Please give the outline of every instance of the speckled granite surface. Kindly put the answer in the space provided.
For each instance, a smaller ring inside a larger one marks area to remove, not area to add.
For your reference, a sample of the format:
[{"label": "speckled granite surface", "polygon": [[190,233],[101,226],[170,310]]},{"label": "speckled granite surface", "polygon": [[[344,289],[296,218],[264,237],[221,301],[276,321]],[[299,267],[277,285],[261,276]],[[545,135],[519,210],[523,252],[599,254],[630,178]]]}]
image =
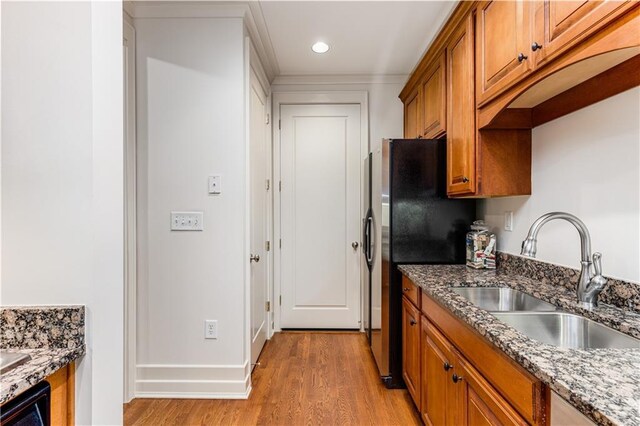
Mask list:
[{"label": "speckled granite surface", "polygon": [[[520,275],[539,280],[540,282],[563,286],[574,290],[577,286],[580,272],[579,270],[544,262],[521,256],[512,255],[505,253],[498,253],[498,262],[500,269],[504,272]],[[620,280],[607,277],[608,282],[600,295],[600,301],[626,309],[634,310],[640,313],[640,283],[627,282]]]},{"label": "speckled granite surface", "polygon": [[0,404],[3,404],[28,389],[56,371],[74,361],[85,353],[85,346],[84,345],[71,349],[60,349],[56,348],[38,349],[9,349],[10,352],[28,353],[32,358],[27,362],[1,375],[0,388]]},{"label": "speckled granite surface", "polygon": [[640,349],[562,349],[535,341],[502,322],[488,312],[477,307],[449,288],[456,286],[499,286],[516,288],[558,306],[563,310],[586,316],[633,336],[640,337],[640,313],[604,304],[592,311],[586,311],[575,302],[575,292],[569,288],[517,275],[504,270],[492,271],[473,270],[463,265],[406,265],[400,267],[401,271],[416,283],[428,294],[481,334],[579,410],[599,424],[640,425]]},{"label": "speckled granite surface", "polygon": [[0,348],[67,348],[72,349],[84,344],[85,306],[44,306],[40,307],[24,306],[0,307]]},{"label": "speckled granite surface", "polygon": [[13,306],[0,308],[0,348],[9,352],[28,353],[32,359],[0,376],[0,405],[6,402],[66,365],[83,355],[85,351],[85,307],[79,306]]}]

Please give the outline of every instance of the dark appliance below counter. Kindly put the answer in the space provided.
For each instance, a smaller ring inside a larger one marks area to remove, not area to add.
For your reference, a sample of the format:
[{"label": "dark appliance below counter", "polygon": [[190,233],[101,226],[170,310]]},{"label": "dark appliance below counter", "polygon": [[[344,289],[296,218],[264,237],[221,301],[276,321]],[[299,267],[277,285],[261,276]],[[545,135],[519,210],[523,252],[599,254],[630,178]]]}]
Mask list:
[{"label": "dark appliance below counter", "polygon": [[50,410],[51,388],[48,382],[43,381],[24,392],[2,406],[0,417],[0,426],[50,426]]}]

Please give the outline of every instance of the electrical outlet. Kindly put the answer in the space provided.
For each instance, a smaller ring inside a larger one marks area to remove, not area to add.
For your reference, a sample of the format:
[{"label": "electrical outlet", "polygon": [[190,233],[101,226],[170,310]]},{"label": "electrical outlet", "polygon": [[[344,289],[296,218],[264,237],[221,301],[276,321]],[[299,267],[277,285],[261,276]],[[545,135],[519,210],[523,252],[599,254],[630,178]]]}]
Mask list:
[{"label": "electrical outlet", "polygon": [[217,320],[205,320],[205,339],[217,339],[218,335],[217,330],[218,329],[217,324]]},{"label": "electrical outlet", "polygon": [[203,212],[171,212],[171,230],[176,231],[203,231]]},{"label": "electrical outlet", "polygon": [[219,175],[212,175],[214,176],[209,176],[208,181],[208,190],[209,194],[221,194],[222,190],[221,183],[221,176]]},{"label": "electrical outlet", "polygon": [[513,212],[511,211],[506,211],[504,214],[504,229],[507,231],[513,231]]}]

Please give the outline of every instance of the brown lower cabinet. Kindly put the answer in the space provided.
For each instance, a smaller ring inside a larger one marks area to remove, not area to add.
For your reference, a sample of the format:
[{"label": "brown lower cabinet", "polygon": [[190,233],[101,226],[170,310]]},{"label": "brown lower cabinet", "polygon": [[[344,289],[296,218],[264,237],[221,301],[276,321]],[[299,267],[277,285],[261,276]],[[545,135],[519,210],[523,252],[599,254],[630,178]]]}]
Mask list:
[{"label": "brown lower cabinet", "polygon": [[402,324],[402,334],[403,374],[403,378],[412,397],[417,406],[420,402],[420,379],[421,363],[420,354],[421,350],[420,337],[420,321],[421,315],[419,310],[411,302],[407,297],[403,297]]},{"label": "brown lower cabinet", "polygon": [[430,425],[474,425],[548,425],[548,392],[544,385],[434,300],[423,293],[421,297],[421,311],[407,298],[403,296],[403,377],[425,424]]}]

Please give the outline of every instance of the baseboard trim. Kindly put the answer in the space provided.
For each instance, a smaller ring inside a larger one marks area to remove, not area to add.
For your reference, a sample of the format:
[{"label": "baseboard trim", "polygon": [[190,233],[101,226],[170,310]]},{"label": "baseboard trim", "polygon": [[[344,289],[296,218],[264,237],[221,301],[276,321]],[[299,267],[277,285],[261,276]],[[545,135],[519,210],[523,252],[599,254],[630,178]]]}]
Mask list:
[{"label": "baseboard trim", "polygon": [[190,398],[201,399],[247,399],[251,391],[251,384],[250,365],[248,361],[241,365],[138,365],[135,392],[135,398],[173,398],[186,399]]}]

